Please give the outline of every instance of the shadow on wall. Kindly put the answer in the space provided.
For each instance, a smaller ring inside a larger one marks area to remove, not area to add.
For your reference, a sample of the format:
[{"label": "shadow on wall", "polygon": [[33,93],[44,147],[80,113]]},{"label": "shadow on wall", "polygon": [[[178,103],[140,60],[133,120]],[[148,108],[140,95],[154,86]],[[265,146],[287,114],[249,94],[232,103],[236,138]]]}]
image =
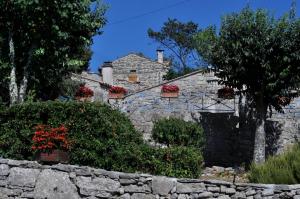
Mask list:
[{"label": "shadow on wall", "polygon": [[[206,166],[211,166],[215,165],[220,166],[231,167],[243,165],[247,166],[251,163],[253,155],[254,144],[255,122],[254,120],[241,116],[237,117],[230,113],[201,113],[200,117],[197,121],[202,124],[206,138],[206,145],[204,155]],[[268,121],[266,125],[267,138],[266,139],[266,155],[268,156],[278,154],[279,146],[278,142],[282,131],[282,126],[280,123],[273,121]]]},{"label": "shadow on wall", "polygon": [[266,156],[270,156],[275,155],[278,153],[279,149],[279,144],[278,142],[280,138],[280,136],[282,132],[282,123],[281,123],[277,121],[267,121],[266,124],[266,130],[267,134],[266,141]]},{"label": "shadow on wall", "polygon": [[238,122],[238,118],[232,114],[224,113],[220,114],[210,113],[201,113],[200,119],[198,120],[201,124],[204,130],[206,139],[206,144],[204,153],[204,157],[206,165],[207,166],[217,165],[222,166],[233,166],[236,164],[238,153],[237,155],[238,149],[238,145],[233,143],[238,143],[238,130],[237,126]]}]

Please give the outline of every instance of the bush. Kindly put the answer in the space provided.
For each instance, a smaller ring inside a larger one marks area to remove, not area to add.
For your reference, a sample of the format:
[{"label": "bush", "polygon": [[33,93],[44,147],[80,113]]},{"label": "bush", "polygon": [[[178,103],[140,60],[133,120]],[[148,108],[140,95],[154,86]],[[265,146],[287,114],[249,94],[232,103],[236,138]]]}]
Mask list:
[{"label": "bush", "polygon": [[280,184],[300,184],[300,142],[281,155],[275,156],[268,158],[264,164],[260,165],[252,165],[250,169],[249,176],[249,180],[252,182],[257,183]]},{"label": "bush", "polygon": [[127,151],[118,150],[115,158],[119,160],[115,165],[115,169],[114,167],[113,170],[119,170],[125,166],[124,162],[128,163],[131,162],[130,168],[122,169],[120,170],[124,171],[135,172],[136,170],[144,172],[149,173],[156,175],[163,175],[177,177],[183,177],[198,178],[201,172],[203,160],[201,152],[197,149],[190,147],[186,147],[178,146],[166,148],[157,149],[144,144],[145,145],[133,146],[135,145],[128,146]]},{"label": "bush", "polygon": [[138,171],[162,175],[168,175],[178,177],[198,177],[201,170],[202,157],[200,151],[191,148],[181,147],[174,147],[166,149],[156,149],[149,146],[143,142],[141,134],[135,130],[129,119],[123,114],[103,104],[95,103],[65,102],[56,102],[51,101],[43,102],[29,103],[0,109],[0,156],[5,158],[34,160],[34,153],[31,148],[32,144],[32,138],[34,134],[34,127],[39,124],[45,124],[54,127],[59,127],[62,123],[69,129],[68,134],[72,144],[70,155],[71,164],[76,164],[97,167],[109,170],[114,170],[128,172],[134,172]]},{"label": "bush", "polygon": [[204,145],[204,135],[202,127],[198,124],[193,122],[187,122],[181,119],[173,118],[168,119],[164,118],[166,119],[162,119],[155,122],[152,132],[153,139],[157,142],[168,145],[168,146],[172,145],[183,146],[191,146],[202,149]]}]

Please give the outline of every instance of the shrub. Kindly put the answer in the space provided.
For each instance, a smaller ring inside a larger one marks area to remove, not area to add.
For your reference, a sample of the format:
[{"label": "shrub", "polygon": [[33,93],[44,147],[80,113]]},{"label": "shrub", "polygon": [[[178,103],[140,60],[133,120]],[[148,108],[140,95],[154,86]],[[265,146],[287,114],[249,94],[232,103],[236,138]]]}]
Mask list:
[{"label": "shrub", "polygon": [[75,98],[75,95],[78,90],[80,87],[81,86],[85,84],[86,83],[79,81],[70,79],[67,79],[63,80],[61,84],[59,86],[59,94],[63,96],[71,98]]},{"label": "shrub", "polygon": [[201,173],[201,171],[203,160],[202,154],[198,148],[181,146],[173,146],[171,147],[162,149],[158,152],[160,153],[159,156],[158,160],[162,160],[160,166],[155,173],[156,174],[169,176],[184,177],[192,177],[196,178],[199,177],[199,173]]},{"label": "shrub", "polygon": [[183,147],[174,147],[166,149],[156,149],[149,146],[143,142],[141,134],[135,130],[129,119],[123,114],[116,110],[112,110],[108,105],[97,103],[59,102],[49,101],[23,104],[4,109],[0,109],[0,156],[5,158],[34,160],[34,152],[31,148],[33,143],[32,139],[35,131],[35,127],[39,124],[49,125],[52,128],[57,128],[63,125],[68,129],[68,138],[72,143],[70,151],[70,158],[71,164],[77,164],[97,167],[109,170],[114,170],[128,172],[145,172],[154,174],[167,175],[178,177],[198,177],[201,170],[202,157],[199,150]]},{"label": "shrub", "polygon": [[181,119],[173,118],[168,119],[164,118],[155,122],[154,125],[152,132],[153,139],[157,142],[168,145],[191,146],[202,149],[204,145],[204,135],[202,127],[198,124],[193,122],[187,122]]},{"label": "shrub", "polygon": [[281,184],[300,184],[300,143],[298,143],[283,154],[281,155],[275,156],[268,158],[264,164],[260,165],[252,165],[250,169],[249,176],[249,180],[252,182],[258,183]]}]

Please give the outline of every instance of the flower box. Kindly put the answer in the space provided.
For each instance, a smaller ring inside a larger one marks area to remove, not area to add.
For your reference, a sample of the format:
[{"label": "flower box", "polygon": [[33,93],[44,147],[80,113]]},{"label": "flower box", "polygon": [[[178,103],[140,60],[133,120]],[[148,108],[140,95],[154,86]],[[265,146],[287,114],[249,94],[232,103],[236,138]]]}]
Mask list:
[{"label": "flower box", "polygon": [[69,163],[69,157],[68,152],[56,149],[48,153],[46,152],[42,152],[38,153],[36,158],[38,162],[53,164],[54,163]]},{"label": "flower box", "polygon": [[225,88],[218,89],[218,98],[229,99],[233,99],[235,95],[234,92],[234,90],[233,89],[228,87],[223,87]]},{"label": "flower box", "polygon": [[51,164],[54,163],[68,163],[69,159],[68,152],[67,152],[70,148],[70,142],[67,137],[67,135],[68,129],[63,125],[58,126],[60,127],[54,128],[53,128],[47,125],[45,125],[41,124],[36,127],[36,130],[32,139],[33,143],[33,144],[31,148],[35,153],[36,157],[35,155],[37,161]]},{"label": "flower box", "polygon": [[177,98],[179,96],[179,92],[162,92],[161,95],[161,97],[168,98]]},{"label": "flower box", "polygon": [[91,101],[91,97],[95,95],[94,94],[93,90],[92,90],[89,88],[85,86],[80,86],[75,95],[76,100],[84,102]]},{"label": "flower box", "polygon": [[122,99],[126,96],[125,95],[124,93],[113,93],[109,92],[109,99]]},{"label": "flower box", "polygon": [[175,98],[179,96],[179,87],[176,85],[163,85],[161,91],[161,97],[170,98]]},{"label": "flower box", "polygon": [[127,90],[125,88],[118,86],[111,86],[109,90],[109,94],[108,95],[109,99],[122,99],[124,98],[126,93],[127,93]]}]

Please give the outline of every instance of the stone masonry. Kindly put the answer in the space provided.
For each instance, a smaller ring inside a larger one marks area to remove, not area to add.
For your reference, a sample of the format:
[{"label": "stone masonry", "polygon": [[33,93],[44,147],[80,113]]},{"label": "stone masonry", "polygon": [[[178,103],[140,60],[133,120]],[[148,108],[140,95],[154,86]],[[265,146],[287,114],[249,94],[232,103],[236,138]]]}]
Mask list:
[{"label": "stone masonry", "polygon": [[[142,132],[145,140],[152,142],[151,132],[155,121],[160,118],[176,117],[181,118],[187,121],[195,121],[200,123],[204,128],[206,137],[205,160],[208,165],[232,166],[250,162],[252,157],[255,125],[248,121],[243,121],[242,110],[239,110],[239,98],[228,100],[224,100],[217,97],[217,90],[223,87],[218,84],[218,79],[213,72],[199,70],[192,73],[166,82],[157,77],[158,72],[164,70],[164,65],[150,60],[139,55],[130,54],[113,62],[114,66],[114,79],[119,78],[120,85],[132,91],[123,99],[114,100],[108,98],[108,89],[101,82],[101,78],[95,74],[81,74],[81,80],[86,82],[88,86],[94,90],[95,94],[94,100],[97,100],[105,102],[127,114],[137,129]],[[273,111],[272,117],[268,119],[267,126],[267,155],[272,155],[281,153],[290,145],[300,140],[300,98],[295,98],[291,104],[285,107],[284,114]],[[174,84],[180,87],[179,98],[165,98],[161,97],[161,88],[163,84]],[[141,69],[135,68],[139,78],[145,77],[149,74],[149,77],[144,79],[148,87],[144,88],[138,83],[124,83],[124,79],[128,78],[130,70],[138,65]],[[143,63],[148,63],[144,67]],[[92,82],[90,79],[97,80]],[[131,65],[127,64],[132,61]]]},{"label": "stone masonry", "polygon": [[[176,117],[181,118],[187,121],[194,121],[198,122],[203,126],[206,137],[205,157],[207,165],[233,166],[236,164],[249,163],[252,157],[255,125],[248,121],[244,121],[240,114],[243,110],[239,110],[239,98],[228,100],[218,98],[217,90],[223,87],[217,83],[219,79],[212,72],[199,70],[190,74],[141,90],[129,95],[123,100],[114,101],[110,99],[110,104],[114,107],[119,109],[127,114],[137,129],[141,131],[145,139],[151,142],[151,132],[155,121],[161,118]],[[300,98],[295,98],[291,104],[285,107],[284,114],[273,111],[272,117],[268,119],[267,126],[267,155],[273,155],[283,152],[288,146],[300,140]],[[173,84],[178,86],[180,90],[178,98],[165,98],[161,97],[161,89],[163,84]]]},{"label": "stone masonry", "polygon": [[300,185],[285,185],[233,183],[223,181],[191,179],[179,179],[162,176],[153,176],[148,174],[128,173],[109,171],[83,166],[59,164],[50,166],[48,165],[41,165],[36,162],[30,161],[21,161],[5,159],[0,159],[0,199],[82,199],[114,198],[127,199],[196,199],[207,198],[230,199],[260,199],[287,198],[300,199]]},{"label": "stone masonry", "polygon": [[[129,90],[129,92],[133,92],[141,89],[153,86],[159,84],[163,82],[163,77],[167,72],[169,68],[167,64],[163,63],[159,63],[143,56],[135,53],[131,53],[127,55],[116,60],[112,62],[113,70],[113,74],[114,84],[125,88]],[[131,71],[135,71],[137,76],[138,80],[137,82],[128,82]]]}]

